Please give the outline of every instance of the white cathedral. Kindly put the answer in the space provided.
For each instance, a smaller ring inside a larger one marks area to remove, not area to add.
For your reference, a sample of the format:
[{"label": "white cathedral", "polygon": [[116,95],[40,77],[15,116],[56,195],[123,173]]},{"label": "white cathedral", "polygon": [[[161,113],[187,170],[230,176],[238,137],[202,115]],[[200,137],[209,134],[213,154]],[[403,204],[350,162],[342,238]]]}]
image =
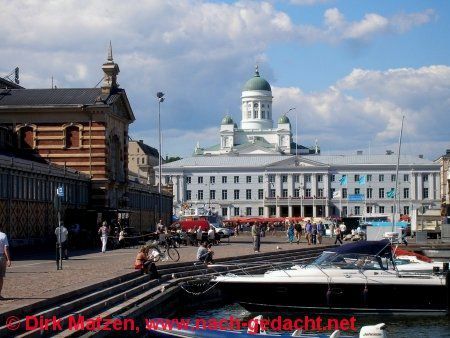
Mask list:
[{"label": "white cathedral", "polygon": [[288,117],[284,114],[278,120],[277,126],[274,129],[274,124],[272,110],[272,101],[273,97],[270,84],[259,73],[258,66],[256,66],[255,73],[253,77],[247,81],[243,88],[241,99],[242,100],[241,109],[242,117],[240,129],[229,115],[225,116],[222,120],[220,128],[220,143],[210,148],[202,148],[197,144],[194,153],[197,155],[217,155],[230,153],[249,154],[310,154],[319,152],[317,144],[313,150],[293,143],[291,125]]}]

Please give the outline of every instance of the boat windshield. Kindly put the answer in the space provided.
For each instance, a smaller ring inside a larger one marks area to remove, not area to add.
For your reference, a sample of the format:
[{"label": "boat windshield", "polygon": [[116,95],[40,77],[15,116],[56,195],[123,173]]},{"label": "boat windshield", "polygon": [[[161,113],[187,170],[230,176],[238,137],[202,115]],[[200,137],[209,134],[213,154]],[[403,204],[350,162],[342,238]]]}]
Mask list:
[{"label": "boat windshield", "polygon": [[320,267],[321,268],[337,268],[344,269],[375,270],[379,270],[387,268],[383,266],[382,259],[378,256],[371,255],[365,254],[358,254],[352,253],[340,254],[333,252],[325,252],[315,260],[311,265]]}]

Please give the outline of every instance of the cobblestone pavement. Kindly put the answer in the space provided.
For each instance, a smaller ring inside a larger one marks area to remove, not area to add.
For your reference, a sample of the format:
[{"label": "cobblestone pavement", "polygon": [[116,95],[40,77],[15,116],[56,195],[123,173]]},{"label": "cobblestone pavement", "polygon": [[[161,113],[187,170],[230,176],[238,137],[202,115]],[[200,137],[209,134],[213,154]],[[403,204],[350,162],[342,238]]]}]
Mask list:
[{"label": "cobblestone pavement", "polygon": [[[49,255],[37,254],[36,258],[16,260],[12,256],[12,266],[7,269],[2,295],[6,298],[0,302],[0,313],[64,293],[134,271],[132,265],[137,252],[137,248],[108,251],[105,253],[80,251],[71,253],[69,260],[63,261],[63,270],[56,270],[55,260],[49,259]],[[226,257],[254,254],[250,236],[245,234],[231,238],[230,243],[225,239],[223,243],[213,248],[216,259]],[[308,246],[303,237],[301,245],[286,243],[286,237],[280,236],[267,236],[261,239],[261,252],[266,252],[295,249]],[[179,262],[195,261],[197,248],[192,246],[182,246],[179,250],[181,258]],[[157,262],[158,266],[174,262],[167,262]],[[331,239],[325,239],[324,244],[331,244]],[[42,256],[47,258],[38,258]]]}]

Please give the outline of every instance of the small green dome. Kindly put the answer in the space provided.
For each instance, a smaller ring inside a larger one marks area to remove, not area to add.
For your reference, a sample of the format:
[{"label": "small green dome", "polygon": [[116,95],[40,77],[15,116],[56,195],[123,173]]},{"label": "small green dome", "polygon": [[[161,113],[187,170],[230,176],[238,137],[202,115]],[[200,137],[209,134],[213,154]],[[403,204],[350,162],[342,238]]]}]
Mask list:
[{"label": "small green dome", "polygon": [[255,74],[254,77],[247,81],[245,85],[244,86],[243,91],[249,91],[258,90],[271,91],[271,87],[270,85],[264,78],[260,77],[259,71],[258,70],[258,66],[256,66]]},{"label": "small green dome", "polygon": [[221,124],[224,125],[234,124],[234,122],[232,118],[230,117],[232,116],[226,115],[222,120]]},{"label": "small green dome", "polygon": [[290,123],[290,122],[289,118],[285,115],[282,115],[278,120],[278,124],[283,124]]}]

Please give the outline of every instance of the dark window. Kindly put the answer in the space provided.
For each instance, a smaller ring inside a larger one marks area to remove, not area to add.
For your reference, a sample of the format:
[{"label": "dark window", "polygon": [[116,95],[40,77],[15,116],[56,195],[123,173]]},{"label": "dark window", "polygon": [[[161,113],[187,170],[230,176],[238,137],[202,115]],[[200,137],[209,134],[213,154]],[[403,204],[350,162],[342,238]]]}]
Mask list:
[{"label": "dark window", "polygon": [[33,142],[34,135],[32,127],[31,127],[25,126],[27,127],[22,127],[19,132],[20,146],[23,149],[31,149],[33,148],[34,140]]},{"label": "dark window", "polygon": [[80,132],[78,127],[76,126],[70,126],[65,129],[66,133],[66,148],[76,148],[80,147]]}]

